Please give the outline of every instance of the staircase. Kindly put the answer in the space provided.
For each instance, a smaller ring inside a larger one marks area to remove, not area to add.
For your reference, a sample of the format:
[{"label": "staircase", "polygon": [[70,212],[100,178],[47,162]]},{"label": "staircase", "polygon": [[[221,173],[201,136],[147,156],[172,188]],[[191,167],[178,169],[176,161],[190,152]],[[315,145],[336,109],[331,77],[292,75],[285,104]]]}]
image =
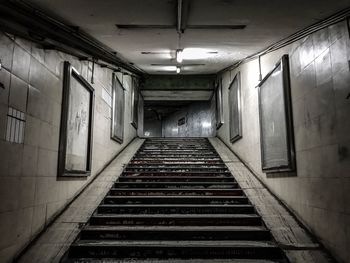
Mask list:
[{"label": "staircase", "polygon": [[147,139],[94,213],[61,262],[187,262],[190,258],[192,262],[287,262],[282,251],[275,243],[269,231],[217,153],[206,139]]}]

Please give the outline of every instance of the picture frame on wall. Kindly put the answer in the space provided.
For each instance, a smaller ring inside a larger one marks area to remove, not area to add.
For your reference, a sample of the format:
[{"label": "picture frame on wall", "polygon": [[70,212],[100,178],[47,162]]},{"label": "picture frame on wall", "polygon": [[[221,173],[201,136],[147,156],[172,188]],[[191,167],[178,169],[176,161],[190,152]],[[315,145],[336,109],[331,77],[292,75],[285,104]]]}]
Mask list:
[{"label": "picture frame on wall", "polygon": [[223,115],[223,106],[222,87],[222,79],[220,78],[216,83],[215,96],[216,94],[216,129],[218,129],[222,126],[224,122]]},{"label": "picture frame on wall", "polygon": [[233,143],[242,138],[242,123],[241,102],[241,81],[240,72],[238,72],[233,79],[230,85],[229,90],[229,118],[230,122],[229,123],[230,139],[231,143]]},{"label": "picture frame on wall", "polygon": [[111,120],[112,118],[111,125],[111,138],[119,143],[123,143],[124,129],[124,124],[125,102],[125,91],[123,87],[116,74],[114,73],[112,76],[112,108],[111,115],[112,113]]},{"label": "picture frame on wall", "polygon": [[291,172],[296,170],[296,161],[294,143],[293,120],[292,114],[289,65],[289,60],[288,55],[284,55],[276,65],[263,79],[258,85],[259,91],[259,112],[260,130],[261,156],[262,170],[267,173],[280,172]]},{"label": "picture frame on wall", "polygon": [[58,165],[58,176],[64,177],[79,176],[87,176],[91,174],[92,154],[93,127],[94,109],[94,89],[67,60],[64,63],[63,90],[59,144]]},{"label": "picture frame on wall", "polygon": [[132,79],[132,84],[131,103],[131,117],[132,121],[131,123],[136,130],[138,126],[138,103],[139,97],[138,86],[138,82],[133,77]]}]

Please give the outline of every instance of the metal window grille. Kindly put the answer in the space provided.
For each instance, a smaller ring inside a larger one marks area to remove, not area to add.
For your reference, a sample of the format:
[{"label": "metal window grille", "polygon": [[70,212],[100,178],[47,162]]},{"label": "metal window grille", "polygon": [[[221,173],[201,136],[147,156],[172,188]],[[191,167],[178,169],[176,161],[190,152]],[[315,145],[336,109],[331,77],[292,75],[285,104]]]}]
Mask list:
[{"label": "metal window grille", "polygon": [[5,138],[7,141],[20,144],[24,142],[24,138],[25,122],[26,122],[25,117],[25,113],[15,109],[9,106],[8,110],[7,119],[6,138]]}]

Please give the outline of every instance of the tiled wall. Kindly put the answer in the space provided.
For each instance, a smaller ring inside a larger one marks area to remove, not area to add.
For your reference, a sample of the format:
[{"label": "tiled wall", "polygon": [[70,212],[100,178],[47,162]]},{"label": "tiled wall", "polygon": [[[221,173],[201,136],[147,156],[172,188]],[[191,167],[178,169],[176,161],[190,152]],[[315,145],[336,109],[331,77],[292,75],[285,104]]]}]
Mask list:
[{"label": "tiled wall", "polygon": [[[172,114],[164,119],[162,125],[162,135],[165,137],[214,137],[216,129],[215,127],[216,123],[215,118],[215,101],[213,98],[211,101],[195,102],[192,103],[188,106],[183,109]],[[182,118],[186,118],[186,123],[182,125],[178,126],[178,120]]]},{"label": "tiled wall", "polygon": [[[130,91],[132,82],[129,76],[119,76],[125,88],[124,144],[121,145],[110,139],[111,108],[101,95],[111,94],[112,76],[111,70],[95,66],[94,80],[95,96],[95,107],[92,174],[89,178],[70,180],[58,180],[56,176],[62,95],[63,61],[68,60],[89,82],[91,77],[91,63],[81,61],[69,55],[55,51],[43,50],[35,44],[0,32],[0,57],[3,67],[0,71],[0,82],[5,88],[0,87],[0,255],[1,261],[8,261],[30,241],[49,221],[54,214],[61,210],[83,186],[89,182],[120,149],[136,136],[136,131],[131,124],[131,100]],[[25,113],[24,143],[13,143],[6,141],[5,133],[9,106]]]},{"label": "tiled wall", "polygon": [[[350,111],[350,99],[346,99],[350,92],[350,75],[349,71],[350,45],[346,22],[343,21],[315,33],[280,50],[264,55],[261,59],[263,76],[267,74],[284,54],[289,54],[291,70],[291,86],[297,166],[297,176],[285,177],[268,177],[261,171],[259,126],[258,113],[258,89],[259,69],[258,60],[247,62],[231,72],[227,72],[222,75],[224,86],[223,92],[225,124],[219,129],[218,134],[248,165],[267,185],[275,194],[281,198],[312,231],[320,238],[323,243],[340,262],[350,262]],[[243,138],[233,144],[229,143],[228,110],[228,85],[238,71],[242,74],[242,108]]]}]

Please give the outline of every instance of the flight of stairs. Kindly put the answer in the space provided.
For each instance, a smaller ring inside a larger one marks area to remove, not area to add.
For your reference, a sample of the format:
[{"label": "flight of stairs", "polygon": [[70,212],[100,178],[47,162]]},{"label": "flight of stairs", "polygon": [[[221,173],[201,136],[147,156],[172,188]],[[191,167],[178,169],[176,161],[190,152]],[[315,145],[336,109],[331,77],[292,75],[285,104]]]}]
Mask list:
[{"label": "flight of stairs", "polygon": [[184,262],[189,259],[193,262],[287,262],[281,249],[277,246],[262,220],[221,159],[207,139],[147,139],[94,213],[61,262]]}]

